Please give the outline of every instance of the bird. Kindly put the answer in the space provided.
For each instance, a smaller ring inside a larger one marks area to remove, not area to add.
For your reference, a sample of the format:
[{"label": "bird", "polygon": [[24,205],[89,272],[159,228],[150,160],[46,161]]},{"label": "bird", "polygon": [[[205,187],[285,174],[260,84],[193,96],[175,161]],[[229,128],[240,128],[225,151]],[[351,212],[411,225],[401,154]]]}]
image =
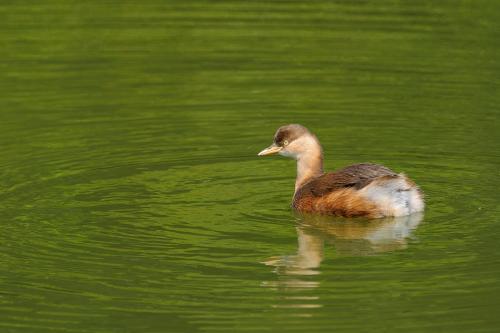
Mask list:
[{"label": "bird", "polygon": [[323,172],[323,149],[316,135],[300,124],[290,124],[279,127],[274,136],[273,144],[259,152],[257,156],[264,156],[277,154],[295,159],[297,164],[297,172],[292,207],[300,213],[311,213],[325,215],[333,215],[347,217],[357,217],[376,218],[404,216],[423,211],[425,206],[423,193],[415,183],[403,173],[397,173],[382,165],[370,163],[361,163],[348,166],[333,172]]}]

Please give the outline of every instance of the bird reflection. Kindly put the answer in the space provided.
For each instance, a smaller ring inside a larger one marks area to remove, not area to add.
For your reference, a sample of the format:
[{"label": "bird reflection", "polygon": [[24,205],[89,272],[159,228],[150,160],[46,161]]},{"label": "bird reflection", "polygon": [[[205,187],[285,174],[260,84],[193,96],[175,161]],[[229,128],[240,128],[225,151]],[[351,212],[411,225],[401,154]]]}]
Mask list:
[{"label": "bird reflection", "polygon": [[325,216],[311,215],[298,215],[298,226],[296,227],[298,239],[298,246],[297,253],[293,255],[278,256],[267,259],[264,264],[275,267],[275,272],[280,275],[312,275],[319,274],[318,269],[324,257],[324,250],[325,244],[332,245],[336,256],[365,256],[379,253],[405,249],[412,232],[422,220],[424,214],[419,213],[401,217],[394,217],[374,220],[348,219]]}]

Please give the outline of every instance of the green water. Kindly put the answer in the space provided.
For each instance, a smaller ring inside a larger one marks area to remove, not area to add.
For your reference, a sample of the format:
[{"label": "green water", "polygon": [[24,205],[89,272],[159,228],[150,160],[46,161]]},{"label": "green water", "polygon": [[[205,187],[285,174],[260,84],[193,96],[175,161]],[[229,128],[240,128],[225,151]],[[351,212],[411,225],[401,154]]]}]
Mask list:
[{"label": "green water", "polygon": [[[0,5],[0,332],[495,332],[500,328],[499,180],[500,44],[500,3],[493,1],[265,1],[3,1]],[[303,124],[318,134],[325,150],[325,166],[331,170],[357,162],[377,162],[410,175],[426,193],[426,215],[374,221],[295,216],[289,207],[295,176],[295,162],[281,158],[257,158],[256,153],[270,144],[276,127],[290,122]]]}]

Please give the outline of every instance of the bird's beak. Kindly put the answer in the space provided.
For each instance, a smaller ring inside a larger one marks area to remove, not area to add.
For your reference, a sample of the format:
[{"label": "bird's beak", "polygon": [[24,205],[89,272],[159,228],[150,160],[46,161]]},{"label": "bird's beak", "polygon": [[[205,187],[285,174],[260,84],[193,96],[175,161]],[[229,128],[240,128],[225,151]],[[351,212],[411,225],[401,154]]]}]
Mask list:
[{"label": "bird's beak", "polygon": [[274,143],[272,145],[266,148],[260,152],[259,151],[258,156],[263,156],[276,154],[282,150],[282,147],[279,146]]}]

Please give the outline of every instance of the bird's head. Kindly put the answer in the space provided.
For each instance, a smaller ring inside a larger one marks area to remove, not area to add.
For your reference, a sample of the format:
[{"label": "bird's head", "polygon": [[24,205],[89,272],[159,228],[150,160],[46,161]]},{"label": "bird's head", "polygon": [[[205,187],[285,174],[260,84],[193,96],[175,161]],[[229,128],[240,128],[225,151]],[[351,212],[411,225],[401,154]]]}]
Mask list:
[{"label": "bird's head", "polygon": [[311,133],[308,129],[301,125],[297,124],[292,124],[288,125],[282,126],[276,131],[273,142],[270,146],[258,153],[258,156],[263,156],[277,154],[284,156],[293,158],[297,160],[307,154],[317,152],[318,148],[321,150],[318,140],[315,135]]}]

